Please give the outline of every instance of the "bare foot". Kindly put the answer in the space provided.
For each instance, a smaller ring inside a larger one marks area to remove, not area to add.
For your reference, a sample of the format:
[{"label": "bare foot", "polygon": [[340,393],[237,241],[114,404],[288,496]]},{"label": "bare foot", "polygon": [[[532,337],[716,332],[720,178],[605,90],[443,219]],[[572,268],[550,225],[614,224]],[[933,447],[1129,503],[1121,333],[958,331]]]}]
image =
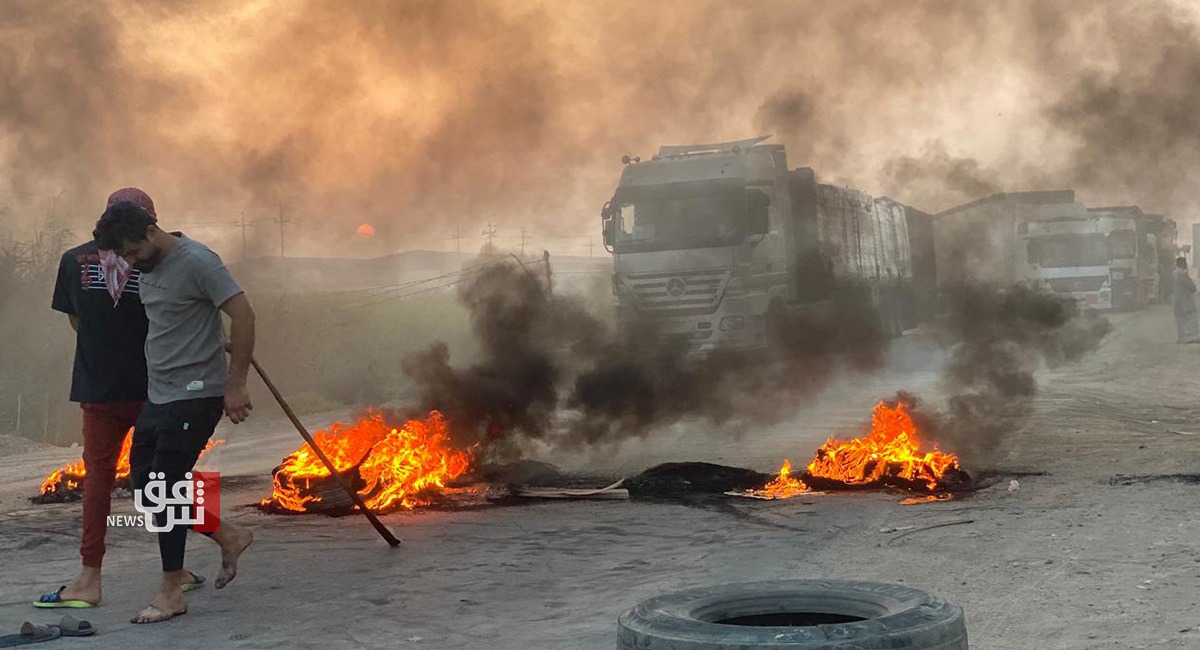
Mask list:
[{"label": "bare foot", "polygon": [[82,601],[95,606],[100,604],[102,595],[101,582],[101,572],[99,568],[83,567],[82,571],[74,582],[61,592],[60,596],[63,601]]},{"label": "bare foot", "polygon": [[187,604],[182,592],[176,590],[174,593],[165,593],[160,591],[152,601],[150,605],[129,621],[135,624],[145,624],[162,622],[187,613]]},{"label": "bare foot", "polygon": [[236,527],[222,523],[223,530],[218,535],[214,535],[214,539],[219,543],[222,553],[222,566],[219,574],[215,582],[215,587],[220,590],[236,577],[240,555],[253,543],[253,533],[246,528]]}]

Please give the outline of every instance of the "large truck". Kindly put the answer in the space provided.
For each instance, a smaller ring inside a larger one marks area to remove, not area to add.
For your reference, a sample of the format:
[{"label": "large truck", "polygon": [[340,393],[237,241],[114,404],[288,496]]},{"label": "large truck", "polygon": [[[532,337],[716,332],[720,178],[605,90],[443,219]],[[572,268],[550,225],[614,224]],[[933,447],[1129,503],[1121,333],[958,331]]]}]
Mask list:
[{"label": "large truck", "polygon": [[1061,217],[1086,217],[1086,208],[1075,202],[1074,192],[1069,190],[998,193],[937,213],[933,218],[937,276],[937,284],[942,288],[964,282],[992,282],[1004,284],[1018,283],[1032,279],[1028,262],[1027,223]]},{"label": "large truck", "polygon": [[938,213],[934,218],[938,281],[941,286],[966,281],[994,281],[1008,284],[1030,282],[1075,300],[1084,308],[1133,310],[1160,299],[1162,263],[1171,253],[1163,254],[1163,246],[1174,247],[1173,223],[1159,215],[1144,214],[1138,207],[1128,206],[1090,209],[1077,202],[1072,190],[1000,193]]},{"label": "large truck", "polygon": [[1089,208],[1089,213],[1102,220],[1100,224],[1108,239],[1110,281],[1113,291],[1113,305],[1115,309],[1132,310],[1163,301],[1169,292],[1169,282],[1176,252],[1174,222],[1161,215],[1144,213],[1138,206]]},{"label": "large truck", "polygon": [[663,146],[651,160],[627,159],[615,194],[602,211],[604,241],[613,258],[613,283],[619,326],[651,320],[661,335],[683,339],[691,351],[701,353],[717,349],[751,349],[769,346],[768,315],[773,309],[818,310],[834,301],[863,300],[887,333],[894,336],[914,325],[920,310],[932,300],[935,276],[930,215],[885,197],[877,198],[853,189],[819,183],[811,168],[789,169],[783,145],[763,143],[764,137],[739,141],[685,146]]}]

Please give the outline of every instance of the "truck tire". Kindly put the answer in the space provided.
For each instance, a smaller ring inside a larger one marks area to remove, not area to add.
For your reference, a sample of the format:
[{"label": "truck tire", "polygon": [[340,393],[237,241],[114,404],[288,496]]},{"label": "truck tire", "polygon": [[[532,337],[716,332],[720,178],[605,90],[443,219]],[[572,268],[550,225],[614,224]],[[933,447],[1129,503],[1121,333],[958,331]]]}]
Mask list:
[{"label": "truck tire", "polygon": [[968,650],[968,640],[962,608],[921,590],[899,585],[845,580],[784,580],[703,587],[652,598],[621,614],[618,620],[618,649],[627,650]]}]

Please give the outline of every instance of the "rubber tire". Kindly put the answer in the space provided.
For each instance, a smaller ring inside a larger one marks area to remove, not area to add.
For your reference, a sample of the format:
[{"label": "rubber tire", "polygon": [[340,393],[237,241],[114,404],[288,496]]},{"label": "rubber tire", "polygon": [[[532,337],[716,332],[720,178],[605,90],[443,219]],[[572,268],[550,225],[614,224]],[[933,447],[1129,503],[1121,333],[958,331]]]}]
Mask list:
[{"label": "rubber tire", "polygon": [[[753,650],[968,650],[964,613],[960,607],[926,592],[901,585],[842,580],[785,580],[734,584],[698,588],[652,598],[624,612],[618,619],[618,649],[623,650]],[[764,627],[721,624],[710,622],[740,616],[789,611],[840,614],[866,618],[862,621],[799,627]]]}]

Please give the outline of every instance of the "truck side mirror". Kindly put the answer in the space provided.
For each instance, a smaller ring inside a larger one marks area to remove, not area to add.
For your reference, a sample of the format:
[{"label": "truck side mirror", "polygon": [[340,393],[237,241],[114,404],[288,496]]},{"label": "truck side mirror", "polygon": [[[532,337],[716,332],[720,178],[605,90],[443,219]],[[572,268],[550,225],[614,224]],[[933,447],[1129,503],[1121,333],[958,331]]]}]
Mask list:
[{"label": "truck side mirror", "polygon": [[770,232],[769,207],[769,198],[764,192],[750,189],[747,193],[747,233],[751,235],[765,235]]},{"label": "truck side mirror", "polygon": [[614,232],[615,220],[610,217],[603,220],[603,239],[604,245],[611,248],[614,244],[615,239]]}]

